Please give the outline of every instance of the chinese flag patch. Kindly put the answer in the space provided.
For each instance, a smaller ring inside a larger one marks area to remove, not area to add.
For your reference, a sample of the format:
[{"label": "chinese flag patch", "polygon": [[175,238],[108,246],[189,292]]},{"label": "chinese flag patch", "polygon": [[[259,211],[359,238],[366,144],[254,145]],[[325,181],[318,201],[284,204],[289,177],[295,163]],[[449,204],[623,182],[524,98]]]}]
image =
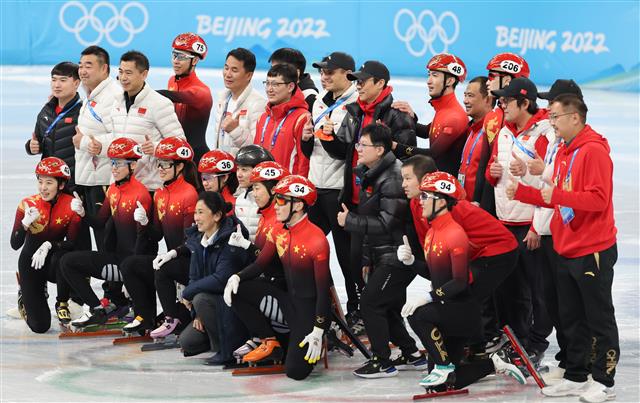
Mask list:
[{"label": "chinese flag patch", "polygon": [[240,109],[239,116],[246,116],[247,114],[247,110],[245,109],[241,110]]},{"label": "chinese flag patch", "polygon": [[142,115],[144,115],[146,112],[146,108],[138,108],[138,113]]},{"label": "chinese flag patch", "polygon": [[95,107],[96,106],[96,102],[95,101],[91,101],[90,104],[91,107]]},{"label": "chinese flag patch", "polygon": [[442,131],[445,134],[453,134],[453,129],[454,128],[446,126],[448,127],[444,127]]},{"label": "chinese flag patch", "polygon": [[68,117],[64,119],[64,123],[69,123],[69,124],[73,122],[73,118],[72,117]]}]

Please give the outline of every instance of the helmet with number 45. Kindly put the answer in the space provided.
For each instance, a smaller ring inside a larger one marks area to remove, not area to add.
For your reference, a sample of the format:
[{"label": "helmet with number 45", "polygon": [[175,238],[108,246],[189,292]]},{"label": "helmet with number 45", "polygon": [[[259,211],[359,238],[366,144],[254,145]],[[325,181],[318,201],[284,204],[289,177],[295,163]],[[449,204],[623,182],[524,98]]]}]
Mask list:
[{"label": "helmet with number 45", "polygon": [[307,206],[311,206],[315,204],[317,197],[317,191],[315,185],[308,179],[299,175],[289,175],[279,181],[277,185],[273,189],[274,194],[293,197],[302,200]]},{"label": "helmet with number 45", "polygon": [[514,78],[524,77],[529,79],[530,71],[528,64],[524,58],[516,54],[508,52],[496,54],[489,62],[485,68],[489,71],[493,71],[510,75]]},{"label": "helmet with number 45", "polygon": [[260,163],[253,168],[251,173],[250,180],[251,183],[255,183],[273,181],[279,181],[285,177],[290,175],[290,172],[280,164],[276,162],[272,161],[266,161]]},{"label": "helmet with number 45", "polygon": [[194,153],[192,148],[186,140],[180,137],[168,137],[160,141],[155,150],[154,156],[159,159],[185,161],[192,161],[193,159]]},{"label": "helmet with number 45", "polygon": [[428,173],[423,178],[420,185],[420,190],[426,192],[434,193],[444,195],[456,200],[461,200],[465,198],[466,193],[463,187],[457,179],[447,172],[438,171],[436,172]]}]

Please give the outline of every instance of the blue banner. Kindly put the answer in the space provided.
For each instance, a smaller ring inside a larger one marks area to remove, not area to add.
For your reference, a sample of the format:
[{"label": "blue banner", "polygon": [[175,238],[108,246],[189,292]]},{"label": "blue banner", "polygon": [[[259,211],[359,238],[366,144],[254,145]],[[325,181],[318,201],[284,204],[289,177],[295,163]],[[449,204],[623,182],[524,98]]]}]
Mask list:
[{"label": "blue banner", "polygon": [[125,50],[136,49],[145,52],[153,66],[170,66],[170,42],[179,33],[191,31],[200,34],[208,44],[209,54],[201,66],[221,69],[227,51],[237,47],[247,47],[256,54],[259,69],[268,67],[267,59],[274,50],[283,47],[299,48],[306,55],[309,66],[330,52],[338,50],[352,53],[358,65],[369,59],[379,59],[388,66],[393,76],[420,76],[425,74],[425,65],[433,54],[444,52],[454,53],[463,59],[471,77],[486,73],[485,64],[497,52],[513,52],[522,55],[529,62],[534,82],[548,85],[558,78],[572,78],[581,83],[621,90],[637,91],[639,70],[639,6],[637,1],[621,2],[399,2],[348,2],[342,1],[302,2],[187,1],[183,2],[106,1],[6,2],[2,3],[2,43],[0,56],[2,64],[54,64],[63,60],[77,60],[83,47],[96,44],[110,51],[113,65]]}]

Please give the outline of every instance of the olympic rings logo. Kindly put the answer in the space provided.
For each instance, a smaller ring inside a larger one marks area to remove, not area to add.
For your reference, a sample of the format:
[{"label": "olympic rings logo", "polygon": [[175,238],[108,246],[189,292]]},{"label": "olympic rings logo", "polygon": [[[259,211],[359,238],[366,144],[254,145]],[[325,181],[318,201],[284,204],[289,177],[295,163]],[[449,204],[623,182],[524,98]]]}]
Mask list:
[{"label": "olympic rings logo", "polygon": [[[428,49],[434,55],[440,53],[447,53],[449,45],[455,42],[459,35],[459,23],[458,19],[454,13],[450,11],[446,11],[437,18],[435,14],[430,10],[423,10],[417,18],[411,10],[407,9],[401,9],[396,14],[394,20],[394,29],[396,37],[404,43],[409,53],[416,57],[422,57]],[[399,32],[400,28],[399,24],[401,19],[405,14],[410,20],[410,25],[403,34]],[[450,37],[443,27],[443,23],[446,18],[450,18],[453,24],[454,30]],[[422,47],[416,51],[413,46],[413,42],[417,35],[422,42]],[[436,41],[436,36],[444,46],[442,50],[436,51],[433,46]],[[423,23],[426,16],[430,18],[431,22],[430,27],[425,27]]]},{"label": "olympic rings logo", "polygon": [[[147,27],[148,21],[148,12],[144,5],[138,2],[129,2],[118,12],[117,8],[110,2],[105,1],[101,1],[95,4],[89,11],[85,5],[78,1],[69,1],[62,6],[59,13],[59,19],[61,27],[69,32],[74,33],[78,42],[85,46],[95,45],[101,42],[105,36],[110,45],[117,47],[123,47],[128,45],[133,39],[134,35],[140,33]],[[74,24],[69,25],[65,20],[65,14],[68,9],[74,7],[80,9],[82,16],[76,20]],[[142,14],[143,19],[142,24],[138,27],[134,27],[133,21],[125,15],[131,9],[138,9]],[[84,30],[89,27],[92,29],[99,34],[95,40],[85,40],[81,35]],[[112,34],[119,26],[128,34],[124,40],[118,41],[113,38]],[[95,15],[103,7],[112,15],[105,23]]]}]

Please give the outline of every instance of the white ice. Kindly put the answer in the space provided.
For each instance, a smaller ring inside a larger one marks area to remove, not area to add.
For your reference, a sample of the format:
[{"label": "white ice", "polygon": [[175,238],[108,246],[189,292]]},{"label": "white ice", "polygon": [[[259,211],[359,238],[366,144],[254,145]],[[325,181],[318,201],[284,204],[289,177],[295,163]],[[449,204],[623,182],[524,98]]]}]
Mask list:
[{"label": "white ice", "polygon": [[[242,378],[232,378],[229,373],[200,364],[203,356],[186,359],[176,350],[141,353],[138,345],[112,346],[110,338],[74,340],[59,340],[57,325],[43,335],[32,334],[22,321],[9,318],[5,312],[16,303],[15,275],[18,253],[9,247],[9,237],[17,203],[22,197],[36,192],[33,170],[38,158],[26,155],[24,145],[33,130],[36,115],[47,99],[50,67],[22,67],[0,66],[0,146],[2,154],[0,177],[2,213],[0,219],[0,281],[0,401],[198,401],[211,400],[244,402],[249,401],[410,401],[413,394],[424,393],[418,385],[419,373],[402,371],[398,377],[379,380],[361,380],[350,373],[365,360],[358,353],[350,359],[334,353],[329,354],[329,370],[319,366],[306,381],[292,381],[282,375]],[[589,123],[607,137],[612,148],[619,255],[614,283],[614,298],[620,335],[621,357],[616,376],[617,401],[639,402],[639,255],[640,238],[639,229],[639,94],[584,90],[589,110]],[[469,395],[444,399],[462,401],[546,401],[532,382],[522,386],[502,377],[491,376],[471,386]],[[409,101],[418,113],[421,122],[429,122],[434,114],[426,101],[426,79],[391,79],[395,98]],[[171,71],[152,67],[148,83],[154,88],[164,88]],[[222,86],[220,70],[198,70],[200,77],[217,92]],[[337,261],[332,258],[332,271],[339,295],[346,301],[343,283]],[[416,280],[408,289],[410,296],[427,288],[426,280]],[[545,361],[551,359],[558,348],[553,337]],[[254,82],[257,87],[264,78],[265,72],[257,72]],[[55,287],[50,285],[50,306],[54,303]],[[577,398],[565,398],[558,401],[577,401]],[[457,95],[461,100],[462,86]]]}]

